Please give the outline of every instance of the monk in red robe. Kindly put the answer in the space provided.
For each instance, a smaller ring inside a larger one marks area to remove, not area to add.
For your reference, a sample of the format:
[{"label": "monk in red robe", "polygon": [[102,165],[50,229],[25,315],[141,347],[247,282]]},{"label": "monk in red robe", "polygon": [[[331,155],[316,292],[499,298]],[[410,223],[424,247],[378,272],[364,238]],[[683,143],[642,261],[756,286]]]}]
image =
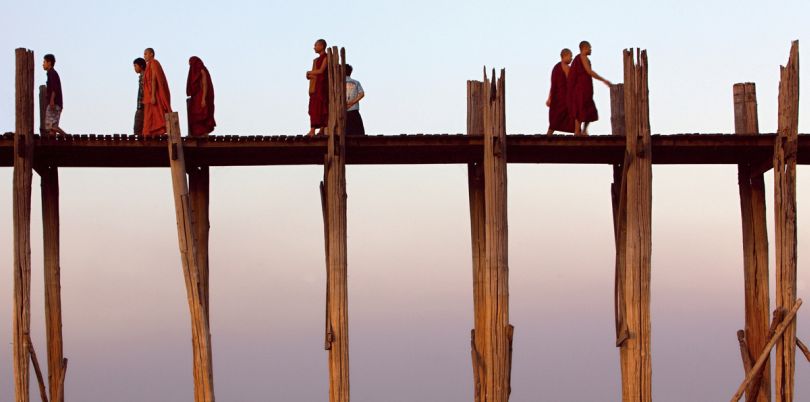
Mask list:
[{"label": "monk in red robe", "polygon": [[319,55],[313,62],[312,70],[307,71],[306,76],[310,83],[309,92],[309,102],[310,130],[307,135],[312,137],[317,129],[319,135],[324,133],[324,129],[328,123],[328,96],[327,53],[326,55],[327,42],[323,39],[318,39],[314,45],[314,51]]},{"label": "monk in red robe", "polygon": [[570,132],[574,132],[574,121],[569,112],[569,108],[567,83],[572,57],[572,53],[570,49],[566,48],[560,52],[561,62],[557,63],[552,70],[551,77],[551,86],[546,105],[549,109],[549,125],[547,135],[552,135],[555,131]]},{"label": "monk in red robe", "polygon": [[575,135],[588,135],[587,128],[590,122],[598,121],[598,113],[593,98],[593,80],[594,78],[603,82],[609,87],[612,85],[609,81],[603,78],[593,71],[588,57],[593,52],[590,43],[586,41],[582,41],[579,46],[580,52],[573,61],[568,76],[568,87],[570,107],[569,110],[575,121]]},{"label": "monk in red robe", "polygon": [[200,58],[194,56],[189,59],[189,71],[186,90],[187,96],[188,127],[190,136],[206,136],[212,132],[216,126],[216,122],[214,118],[214,89],[209,72]]},{"label": "monk in red robe", "polygon": [[143,82],[144,96],[143,100],[144,108],[143,136],[147,136],[164,134],[167,132],[165,114],[171,112],[170,99],[170,92],[163,69],[159,62],[154,58],[155,54],[153,48],[147,48],[144,52],[144,58],[147,64]]}]

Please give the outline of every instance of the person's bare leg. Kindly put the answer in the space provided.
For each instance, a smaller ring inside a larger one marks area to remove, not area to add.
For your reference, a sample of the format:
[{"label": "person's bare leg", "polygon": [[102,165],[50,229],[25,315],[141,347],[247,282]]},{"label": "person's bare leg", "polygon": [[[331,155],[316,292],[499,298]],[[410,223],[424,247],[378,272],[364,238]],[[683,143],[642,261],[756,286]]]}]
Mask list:
[{"label": "person's bare leg", "polygon": [[547,132],[547,136],[552,136],[554,132],[554,130],[550,127],[549,127]]},{"label": "person's bare leg", "polygon": [[575,120],[575,128],[574,135],[577,136],[581,135],[581,124],[579,120]]},{"label": "person's bare leg", "polygon": [[318,131],[318,135],[325,135],[325,127],[320,127]]},{"label": "person's bare leg", "polygon": [[589,122],[585,122],[584,125],[582,135],[584,136],[588,136],[588,128]]},{"label": "person's bare leg", "polygon": [[53,127],[53,131],[56,133],[64,135],[67,135],[67,133],[59,127],[57,125],[54,129]]},{"label": "person's bare leg", "polygon": [[315,132],[315,127],[311,127],[311,128],[307,134],[308,137],[310,137],[314,136]]}]

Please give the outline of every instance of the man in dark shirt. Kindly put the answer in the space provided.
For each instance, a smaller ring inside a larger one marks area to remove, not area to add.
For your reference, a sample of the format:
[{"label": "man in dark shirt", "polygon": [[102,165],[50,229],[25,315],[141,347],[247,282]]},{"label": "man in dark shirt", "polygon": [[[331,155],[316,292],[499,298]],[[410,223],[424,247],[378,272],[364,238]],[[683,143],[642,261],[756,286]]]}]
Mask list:
[{"label": "man in dark shirt", "polygon": [[142,58],[136,58],[133,62],[134,71],[138,74],[138,88],[137,105],[134,122],[134,135],[143,135],[144,110],[143,99],[143,77],[146,66],[146,61]]},{"label": "man in dark shirt", "polygon": [[53,54],[45,54],[43,62],[43,68],[47,73],[47,93],[48,105],[46,109],[45,124],[45,129],[48,134],[67,134],[59,127],[59,123],[63,106],[63,98],[60,77],[54,68],[55,62],[55,58]]}]

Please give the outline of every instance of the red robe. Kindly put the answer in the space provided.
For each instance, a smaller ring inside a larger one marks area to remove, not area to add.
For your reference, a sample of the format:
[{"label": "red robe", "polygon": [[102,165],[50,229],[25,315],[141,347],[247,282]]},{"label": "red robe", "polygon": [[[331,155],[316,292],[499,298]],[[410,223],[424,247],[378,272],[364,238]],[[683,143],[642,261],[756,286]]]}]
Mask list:
[{"label": "red robe", "polygon": [[551,84],[549,114],[549,129],[554,131],[569,132],[574,132],[574,121],[569,112],[568,99],[567,80],[561,61],[554,66],[551,75]]},{"label": "red robe", "polygon": [[582,61],[582,57],[588,57],[581,54],[575,57],[570,69],[567,82],[570,106],[569,111],[572,117],[580,122],[592,122],[598,120],[598,113],[593,98],[593,78],[586,72]]},{"label": "red robe", "polygon": [[[211,133],[216,125],[214,117],[214,90],[210,74],[200,58],[194,56],[189,59],[190,66],[186,91],[188,97],[187,102],[189,136],[203,136]],[[205,99],[206,106],[202,107],[203,93],[203,78],[207,87]]]},{"label": "red robe", "polygon": [[[170,93],[164,72],[159,62],[154,59],[148,63],[144,75],[143,85],[144,95],[143,99],[144,109],[143,136],[166,134],[166,125],[165,114],[171,112],[170,99]],[[151,104],[152,82],[154,78],[156,82],[155,95],[155,104]]]},{"label": "red robe", "polygon": [[[318,128],[325,127],[328,122],[328,77],[325,69],[323,73],[316,76],[313,91],[310,92],[309,107],[309,115],[312,128]],[[323,64],[327,62],[327,55],[324,53],[317,58],[314,63],[314,69],[320,69]]]}]

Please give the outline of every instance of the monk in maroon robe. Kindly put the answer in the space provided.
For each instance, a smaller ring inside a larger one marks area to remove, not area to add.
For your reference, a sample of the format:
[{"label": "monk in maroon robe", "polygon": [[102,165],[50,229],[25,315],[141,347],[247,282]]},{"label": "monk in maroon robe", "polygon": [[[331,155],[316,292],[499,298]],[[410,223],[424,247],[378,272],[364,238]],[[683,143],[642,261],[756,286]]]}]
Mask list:
[{"label": "monk in maroon robe", "polygon": [[214,117],[214,90],[209,72],[200,58],[194,56],[189,59],[190,67],[187,82],[187,103],[189,134],[191,136],[206,136],[212,132],[216,125]]},{"label": "monk in maroon robe", "polygon": [[547,135],[552,135],[555,131],[570,132],[574,132],[574,121],[569,112],[569,108],[567,83],[572,57],[572,53],[570,49],[565,48],[560,52],[561,62],[557,63],[552,70],[551,77],[551,86],[546,104],[549,109],[549,125]]},{"label": "monk in maroon robe", "polygon": [[588,57],[593,52],[590,43],[586,41],[582,41],[579,46],[580,50],[580,54],[575,57],[571,66],[568,77],[568,89],[570,106],[569,110],[575,121],[575,135],[588,135],[587,128],[589,123],[598,120],[598,113],[593,98],[593,80],[594,78],[603,82],[609,87],[612,85],[609,81],[603,78],[593,71]]},{"label": "monk in maroon robe", "polygon": [[170,99],[170,92],[164,72],[159,62],[154,58],[155,54],[153,48],[147,48],[144,52],[144,58],[147,64],[143,82],[144,98],[143,97],[144,111],[143,135],[146,136],[165,134],[167,132],[165,114],[171,112]]},{"label": "monk in maroon robe", "polygon": [[310,82],[309,93],[309,102],[310,130],[307,135],[312,137],[317,129],[319,135],[324,133],[324,129],[328,123],[328,98],[329,94],[328,89],[327,60],[326,48],[328,43],[323,39],[318,39],[314,45],[314,50],[319,56],[313,62],[312,70],[307,72],[306,77]]}]

